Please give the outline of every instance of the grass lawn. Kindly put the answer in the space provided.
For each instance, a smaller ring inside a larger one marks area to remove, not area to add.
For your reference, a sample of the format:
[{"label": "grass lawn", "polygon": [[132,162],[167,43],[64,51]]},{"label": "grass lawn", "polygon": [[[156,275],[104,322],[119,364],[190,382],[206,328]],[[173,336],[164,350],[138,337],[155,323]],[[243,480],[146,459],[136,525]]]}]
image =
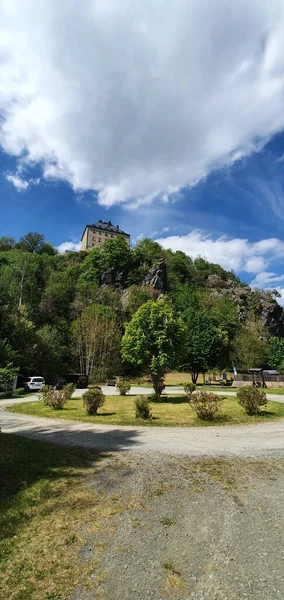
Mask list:
[{"label": "grass lawn", "polygon": [[13,412],[44,417],[68,419],[104,424],[137,426],[179,426],[183,427],[198,426],[250,424],[262,422],[273,419],[284,417],[284,404],[270,401],[260,416],[248,416],[234,397],[224,397],[219,411],[212,422],[204,422],[197,419],[196,415],[189,405],[185,396],[163,396],[163,402],[151,404],[153,418],[150,422],[135,418],[134,403],[135,396],[128,396],[106,396],[104,405],[99,410],[96,416],[87,415],[81,398],[72,399],[64,406],[63,410],[57,410],[44,406],[41,402],[25,403],[11,407],[9,411]]},{"label": "grass lawn", "polygon": [[76,585],[84,584],[86,579],[91,580],[91,573],[96,566],[97,555],[93,557],[88,564],[78,564],[78,552],[86,535],[91,535],[96,532],[102,520],[109,517],[114,508],[110,501],[103,498],[103,507],[100,503],[99,493],[85,485],[86,476],[98,469],[99,458],[94,452],[73,448],[66,448],[48,443],[25,439],[20,437],[1,433],[0,438],[0,588],[0,598],[4,600],[59,600],[68,598],[71,591]]}]

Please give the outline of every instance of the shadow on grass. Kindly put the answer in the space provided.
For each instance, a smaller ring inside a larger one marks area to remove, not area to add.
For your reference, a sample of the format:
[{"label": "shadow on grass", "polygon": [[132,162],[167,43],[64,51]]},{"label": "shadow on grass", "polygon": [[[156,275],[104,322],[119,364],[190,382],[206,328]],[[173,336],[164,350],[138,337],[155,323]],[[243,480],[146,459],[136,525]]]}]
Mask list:
[{"label": "shadow on grass", "polygon": [[[17,435],[0,433],[0,544],[16,535],[17,529],[24,522],[30,518],[30,510],[36,510],[43,498],[51,498],[54,490],[53,483],[58,480],[66,477],[70,480],[82,479],[82,469],[94,468],[95,464],[109,452],[115,452],[136,444],[136,430],[123,431],[114,429],[108,432],[92,431],[64,431],[64,425],[52,433],[43,428],[28,423],[24,434],[28,439]],[[41,437],[45,441],[28,438]]]},{"label": "shadow on grass", "polygon": [[177,404],[188,403],[188,399],[187,396],[163,396],[162,394],[161,399],[162,400],[155,400],[151,398],[150,402],[154,404],[162,404],[166,403],[171,404]]}]

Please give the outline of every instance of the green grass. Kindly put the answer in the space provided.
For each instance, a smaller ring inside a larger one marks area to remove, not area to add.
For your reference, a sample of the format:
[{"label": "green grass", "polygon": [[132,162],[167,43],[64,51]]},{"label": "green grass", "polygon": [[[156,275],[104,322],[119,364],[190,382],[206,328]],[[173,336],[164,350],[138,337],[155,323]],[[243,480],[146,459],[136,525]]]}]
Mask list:
[{"label": "green grass", "polygon": [[63,410],[57,410],[44,406],[41,402],[27,403],[10,407],[9,411],[18,413],[50,418],[69,419],[100,424],[139,426],[170,426],[179,427],[246,424],[259,423],[278,418],[284,417],[284,404],[275,402],[268,402],[267,408],[263,410],[260,416],[248,416],[234,397],[224,397],[219,411],[215,416],[212,422],[204,422],[199,420],[187,401],[186,396],[163,396],[163,401],[159,403],[151,403],[153,418],[150,422],[135,418],[134,402],[135,396],[128,396],[106,396],[104,405],[99,410],[96,416],[87,416],[81,398],[72,399],[64,406]]},{"label": "green grass", "polygon": [[88,570],[77,562],[78,551],[82,543],[82,536],[75,523],[80,522],[82,527],[91,527],[99,512],[96,506],[99,498],[82,483],[93,465],[93,472],[98,459],[94,452],[73,448],[66,448],[44,442],[29,440],[16,436],[0,433],[0,598],[12,600],[48,600],[48,598],[67,598],[78,581],[84,586],[84,580],[88,575]]}]

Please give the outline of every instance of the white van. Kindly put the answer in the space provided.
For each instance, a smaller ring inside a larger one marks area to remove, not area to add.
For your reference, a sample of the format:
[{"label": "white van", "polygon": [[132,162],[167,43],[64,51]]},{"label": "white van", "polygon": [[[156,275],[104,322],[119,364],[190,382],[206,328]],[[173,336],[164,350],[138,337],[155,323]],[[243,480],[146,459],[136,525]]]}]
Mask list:
[{"label": "white van", "polygon": [[45,385],[45,381],[43,377],[37,376],[33,376],[35,377],[29,377],[25,380],[23,384],[25,391],[38,391]]}]

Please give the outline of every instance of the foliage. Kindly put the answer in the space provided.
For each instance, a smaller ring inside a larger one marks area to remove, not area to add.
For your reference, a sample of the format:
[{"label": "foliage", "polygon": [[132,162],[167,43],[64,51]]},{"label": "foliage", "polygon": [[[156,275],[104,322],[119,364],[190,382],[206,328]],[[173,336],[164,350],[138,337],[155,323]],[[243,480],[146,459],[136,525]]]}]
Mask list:
[{"label": "foliage", "polygon": [[284,363],[284,338],[271,337],[269,341],[268,350],[268,361],[270,369],[282,370]]},{"label": "foliage", "polygon": [[93,378],[93,380],[101,381],[107,378],[113,369],[118,370],[120,365],[119,355],[121,334],[115,314],[111,308],[98,304],[92,304],[82,312],[79,318],[73,322],[71,329],[73,352],[79,366],[80,373],[85,373]]},{"label": "foliage", "polygon": [[189,398],[189,403],[190,405],[196,413],[199,419],[206,421],[210,421],[213,419],[214,415],[219,409],[222,399],[215,394],[210,392],[203,392],[205,391],[192,394]]},{"label": "foliage", "polygon": [[226,332],[219,327],[215,319],[205,311],[198,310],[194,307],[189,307],[183,312],[182,316],[186,329],[185,361],[184,368],[190,372],[194,384],[196,383],[200,372],[203,372],[217,365],[221,351],[226,344],[227,340]]},{"label": "foliage", "polygon": [[121,395],[126,395],[129,390],[130,390],[131,386],[131,385],[129,382],[125,381],[119,381],[116,383],[116,387],[120,394]]},{"label": "foliage", "polygon": [[15,397],[24,395],[26,393],[24,388],[17,388],[17,389],[13,391],[13,396],[15,396]]},{"label": "foliage", "polygon": [[232,352],[234,360],[239,370],[242,370],[246,372],[251,368],[258,368],[265,367],[267,362],[267,348],[265,336],[266,335],[261,324],[254,320],[249,320],[236,336],[233,345],[233,350]]},{"label": "foliage", "polygon": [[260,406],[267,406],[267,400],[265,392],[259,389],[252,386],[245,386],[238,389],[237,394],[237,398],[239,403],[245,410],[248,415],[256,415],[260,414]]},{"label": "foliage", "polygon": [[196,389],[196,385],[195,384],[191,382],[192,383],[187,383],[183,385],[184,390],[187,395],[190,396],[194,393]]},{"label": "foliage", "polygon": [[18,248],[19,247],[27,252],[32,253],[39,253],[42,248],[44,244],[44,236],[45,235],[34,232],[30,232],[20,238],[20,240],[18,244]]},{"label": "foliage", "polygon": [[1,368],[0,369],[0,391],[3,392],[10,390],[12,390],[13,384],[18,372],[18,368],[14,367],[12,363],[8,363],[5,367]]},{"label": "foliage", "polygon": [[140,366],[145,369],[149,370],[156,395],[160,395],[162,388],[164,375],[167,368],[174,365],[178,358],[183,340],[184,329],[181,320],[175,315],[172,305],[163,299],[157,302],[151,300],[140,307],[126,326],[125,334],[122,340],[122,356],[125,361]]},{"label": "foliage", "polygon": [[91,388],[93,389],[88,389],[83,395],[83,402],[86,409],[87,414],[89,415],[93,415],[97,414],[98,409],[104,404],[104,396],[103,391],[95,388]]},{"label": "foliage", "polygon": [[54,409],[57,410],[62,410],[69,398],[68,391],[67,392],[64,388],[61,390],[56,390],[50,386],[46,386],[48,387],[41,396],[43,400],[44,405],[49,406]]},{"label": "foliage", "polygon": [[45,385],[44,387],[43,385],[38,393],[38,397],[41,402],[43,402],[43,404],[47,406],[49,403],[49,398],[53,389],[53,387],[49,385]]},{"label": "foliage", "polygon": [[76,386],[72,383],[68,383],[64,388],[66,394],[69,400],[70,398],[71,400],[72,395],[76,388]]},{"label": "foliage", "polygon": [[141,395],[136,398],[134,402],[135,408],[135,414],[136,418],[140,418],[145,420],[153,418],[152,417],[152,412],[151,410],[149,401],[147,397]]}]

